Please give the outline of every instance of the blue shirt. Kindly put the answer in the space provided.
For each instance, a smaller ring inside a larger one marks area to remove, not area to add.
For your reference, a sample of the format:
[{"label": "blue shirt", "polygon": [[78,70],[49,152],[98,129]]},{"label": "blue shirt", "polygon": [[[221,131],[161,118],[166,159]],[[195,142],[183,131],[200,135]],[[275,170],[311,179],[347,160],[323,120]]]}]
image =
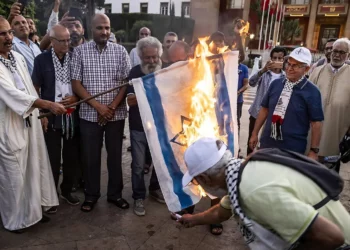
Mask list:
[{"label": "blue shirt", "polygon": [[[238,80],[238,90],[242,88],[244,84],[244,79],[248,79],[248,67],[246,65],[240,64],[239,63],[238,70],[239,77]],[[237,98],[237,103],[243,103],[243,93],[241,93]]]},{"label": "blue shirt", "polygon": [[29,73],[30,73],[31,76],[33,71],[34,65],[34,58],[40,54],[41,54],[41,50],[39,48],[36,44],[29,40],[29,47],[27,44],[16,37],[14,37],[13,40],[13,45],[12,49],[17,52],[19,53],[25,58]]},{"label": "blue shirt", "polygon": [[271,137],[271,122],[272,116],[286,81],[285,79],[276,79],[273,84],[271,84],[261,104],[261,106],[268,109],[268,115],[265,127],[260,140],[260,148],[281,148],[286,149],[304,154],[306,150],[308,133],[310,126],[310,122],[323,121],[324,119],[320,90],[312,83],[305,78],[304,80],[294,87],[285,115],[283,123],[281,127],[283,140],[276,140]]}]

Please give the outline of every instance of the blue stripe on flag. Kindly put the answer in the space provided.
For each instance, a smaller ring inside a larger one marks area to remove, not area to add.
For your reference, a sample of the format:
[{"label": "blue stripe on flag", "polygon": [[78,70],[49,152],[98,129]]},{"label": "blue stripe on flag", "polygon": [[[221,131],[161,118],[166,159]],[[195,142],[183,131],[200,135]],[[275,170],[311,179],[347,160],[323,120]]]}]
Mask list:
[{"label": "blue stripe on flag", "polygon": [[158,136],[158,141],[159,141],[165,163],[168,169],[168,171],[173,181],[173,186],[174,192],[178,197],[182,208],[186,208],[194,204],[193,203],[191,197],[183,191],[182,182],[183,173],[181,171],[178,165],[171,147],[165,125],[165,117],[162,103],[160,94],[158,89],[155,83],[155,77],[153,73],[142,78],[144,87],[146,92],[146,96],[149,103],[155,124]]},{"label": "blue stripe on flag", "polygon": [[[223,107],[223,113],[228,115],[227,119],[224,123],[225,128],[227,135],[227,140],[228,148],[232,153],[234,156],[234,134],[230,125],[231,125],[232,121],[232,115],[230,101],[226,80],[224,72],[225,63],[222,57],[219,60],[219,72],[221,81],[219,86],[220,90],[219,92],[218,90],[218,100],[220,100],[225,103]],[[218,104],[221,105],[221,103]]]}]

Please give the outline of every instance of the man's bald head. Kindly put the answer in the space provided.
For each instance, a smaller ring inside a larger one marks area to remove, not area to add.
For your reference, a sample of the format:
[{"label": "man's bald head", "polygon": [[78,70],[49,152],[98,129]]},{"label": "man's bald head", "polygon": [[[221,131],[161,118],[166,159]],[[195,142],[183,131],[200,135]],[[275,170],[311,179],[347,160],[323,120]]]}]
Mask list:
[{"label": "man's bald head", "polygon": [[185,42],[178,40],[172,44],[168,51],[169,58],[172,63],[174,63],[180,61],[184,61],[188,60],[188,59],[190,52],[191,49],[189,45]]},{"label": "man's bald head", "polygon": [[102,48],[106,45],[108,40],[110,36],[110,20],[108,16],[104,14],[96,14],[93,19],[92,22],[92,26],[93,38],[96,44],[100,46]]},{"label": "man's bald head", "polygon": [[51,29],[49,34],[50,36],[51,37],[56,38],[56,36],[60,36],[61,34],[68,33],[69,35],[69,30],[65,27],[59,24],[56,24],[58,25],[54,25]]},{"label": "man's bald head", "polygon": [[19,15],[14,17],[11,24],[12,28],[15,32],[15,36],[19,38],[20,40],[24,40],[28,39],[29,35],[29,26],[27,21],[26,18],[21,15]]},{"label": "man's bald head", "polygon": [[8,21],[4,17],[0,16],[0,33],[5,34],[0,36],[0,55],[4,57],[4,58],[8,58],[8,53],[11,51],[12,47],[13,33],[12,35],[11,27]]},{"label": "man's bald head", "polygon": [[150,29],[146,27],[142,27],[139,31],[139,39],[141,39],[147,37],[151,35],[151,33]]}]

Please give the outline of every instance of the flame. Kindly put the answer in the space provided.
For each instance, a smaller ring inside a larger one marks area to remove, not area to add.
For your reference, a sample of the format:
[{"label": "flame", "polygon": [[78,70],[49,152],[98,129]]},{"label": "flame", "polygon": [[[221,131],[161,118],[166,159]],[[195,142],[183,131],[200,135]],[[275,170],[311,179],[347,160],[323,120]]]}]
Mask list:
[{"label": "flame", "polygon": [[202,197],[206,197],[207,195],[204,189],[199,185],[198,186],[198,190],[201,196]]},{"label": "flame", "polygon": [[241,29],[240,28],[239,33],[242,37],[243,35],[246,36],[249,32],[250,23],[247,21],[243,21],[242,24],[243,25]]}]

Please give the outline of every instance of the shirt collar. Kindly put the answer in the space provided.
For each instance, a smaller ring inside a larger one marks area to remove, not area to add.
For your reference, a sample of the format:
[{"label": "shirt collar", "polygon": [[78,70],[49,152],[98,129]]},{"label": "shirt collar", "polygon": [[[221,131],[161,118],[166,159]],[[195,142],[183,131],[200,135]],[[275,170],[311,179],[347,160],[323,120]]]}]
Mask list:
[{"label": "shirt collar", "polygon": [[343,66],[344,68],[345,63],[344,61],[344,63],[341,67],[337,68],[334,68],[330,62],[330,64],[332,72],[335,74],[340,71]]},{"label": "shirt collar", "polygon": [[[281,73],[280,77],[285,76],[285,73],[282,69],[281,71],[280,75]],[[267,71],[271,77],[272,73],[269,69],[269,71]]]},{"label": "shirt collar", "polygon": [[[27,44],[18,38],[16,37],[14,37],[13,40],[13,42],[18,43],[24,44],[24,45],[28,46]],[[29,38],[29,47],[30,47],[33,43]]]},{"label": "shirt collar", "polygon": [[[92,45],[99,51],[99,50],[98,46],[95,41],[91,41]],[[107,49],[110,43],[108,40],[107,43],[103,50],[103,51]]]}]

